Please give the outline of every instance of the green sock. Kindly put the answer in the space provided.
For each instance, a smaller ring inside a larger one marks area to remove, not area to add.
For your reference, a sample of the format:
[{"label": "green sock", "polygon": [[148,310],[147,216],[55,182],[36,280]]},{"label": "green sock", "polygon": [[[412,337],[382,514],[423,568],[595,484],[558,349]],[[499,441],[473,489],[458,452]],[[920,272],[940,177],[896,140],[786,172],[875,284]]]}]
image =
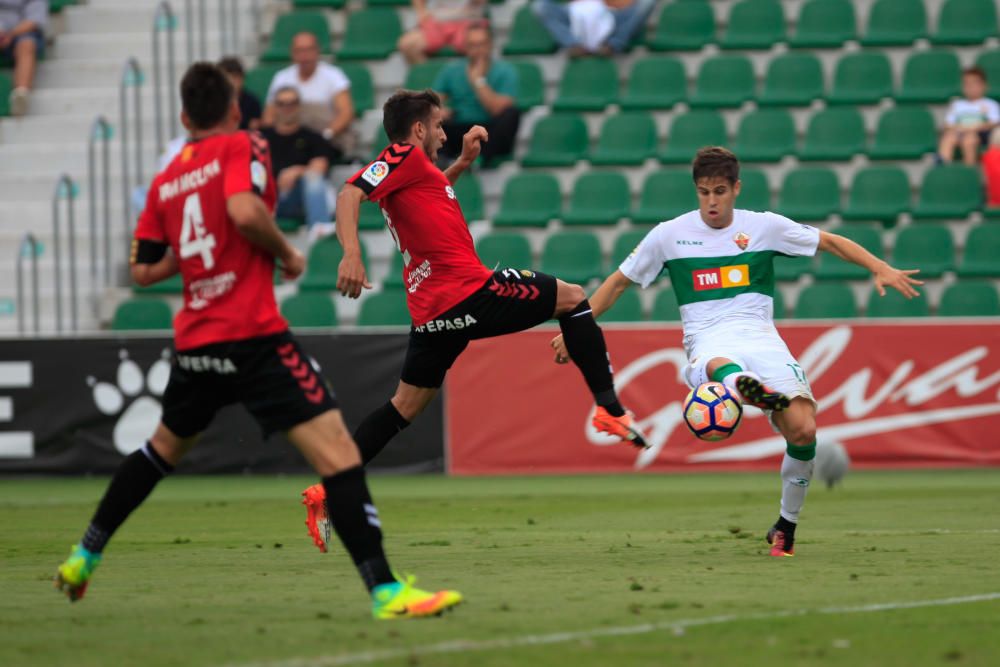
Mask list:
[{"label": "green sock", "polygon": [[816,441],[814,440],[811,444],[803,446],[794,445],[786,442],[786,453],[793,458],[802,461],[809,461],[814,459],[816,455]]},{"label": "green sock", "polygon": [[711,375],[711,380],[717,382],[722,382],[724,378],[734,373],[741,372],[745,369],[735,363],[728,363],[716,369]]}]

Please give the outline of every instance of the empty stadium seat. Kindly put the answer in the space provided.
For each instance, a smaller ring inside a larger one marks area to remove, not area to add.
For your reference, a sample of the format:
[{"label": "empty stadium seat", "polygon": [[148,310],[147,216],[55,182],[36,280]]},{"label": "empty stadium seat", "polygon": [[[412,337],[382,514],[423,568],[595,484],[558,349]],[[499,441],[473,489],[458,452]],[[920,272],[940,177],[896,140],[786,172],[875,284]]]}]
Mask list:
[{"label": "empty stadium seat", "polygon": [[373,160],[390,144],[383,125],[380,122],[375,129],[375,135],[373,139],[372,146],[371,159]]},{"label": "empty stadium seat", "polygon": [[410,325],[412,321],[407,306],[404,289],[385,289],[380,292],[369,295],[361,301],[357,322],[358,326]]},{"label": "empty stadium seat", "polygon": [[997,290],[993,283],[986,281],[977,281],[963,280],[948,286],[943,293],[937,314],[944,317],[994,316],[1000,316],[1000,298],[998,298]]},{"label": "empty stadium seat", "polygon": [[959,164],[937,166],[927,171],[919,190],[919,200],[912,212],[914,219],[933,219],[964,218],[982,205],[983,197],[980,172],[977,168]]},{"label": "empty stadium seat", "polygon": [[[309,251],[306,271],[299,284],[299,291],[321,290],[331,291],[336,289],[338,266],[343,256],[343,249],[335,236],[329,236],[320,239],[313,244]],[[367,267],[368,263],[366,249],[362,241],[361,247],[363,264]]]},{"label": "empty stadium seat", "polygon": [[933,116],[926,108],[918,106],[898,106],[884,112],[879,118],[873,144],[868,152],[869,159],[878,160],[908,160],[917,159],[927,153],[936,150],[937,132]]},{"label": "empty stadium seat", "polygon": [[257,66],[247,71],[244,81],[244,88],[256,96],[263,106],[267,102],[267,96],[271,82],[276,72],[285,67],[285,63],[259,63]]},{"label": "empty stadium seat", "polygon": [[693,108],[726,108],[739,107],[746,101],[753,99],[756,79],[751,61],[743,55],[721,55],[708,58],[703,62],[698,74],[694,93],[690,96],[689,103]]},{"label": "empty stadium seat", "polygon": [[759,169],[747,168],[741,168],[740,173],[741,189],[736,204],[738,208],[755,211],[766,211],[771,210],[771,196],[769,183],[765,172]]},{"label": "empty stadium seat", "polygon": [[938,15],[937,30],[931,37],[932,43],[943,45],[968,45],[981,44],[986,38],[997,36],[997,12],[994,0],[945,0]]},{"label": "empty stadium seat", "polygon": [[291,58],[290,51],[292,40],[296,34],[303,32],[312,33],[317,39],[321,54],[331,54],[330,30],[325,17],[321,11],[300,10],[289,12],[279,15],[273,29],[268,46],[260,57],[261,62],[288,62]]},{"label": "empty stadium seat", "polygon": [[[870,272],[863,267],[845,261],[833,254],[828,252],[819,253],[819,260],[815,275],[817,279],[826,280],[864,280],[870,278]],[[864,225],[851,225],[837,228],[830,231],[852,240],[857,243],[877,257],[883,257],[881,234],[877,229]]]},{"label": "empty stadium seat", "polygon": [[681,316],[677,299],[674,290],[670,287],[664,287],[658,291],[654,299],[653,306],[650,315],[650,320],[654,321],[677,322],[681,320]]},{"label": "empty stadium seat", "polygon": [[454,192],[467,222],[484,219],[483,197],[480,182],[477,174],[470,170],[466,170],[453,186]]},{"label": "empty stadium seat", "polygon": [[909,210],[911,195],[909,182],[905,172],[897,167],[868,167],[857,171],[852,182],[847,206],[842,210],[841,215],[845,220],[867,220],[894,223],[900,214]]},{"label": "empty stadium seat", "polygon": [[374,88],[371,75],[367,67],[359,63],[338,63],[338,65],[351,82],[351,96],[356,112],[360,115],[374,107]]},{"label": "empty stadium seat", "polygon": [[133,292],[137,294],[182,294],[184,289],[182,275],[178,273],[166,279],[146,286],[133,285]]},{"label": "empty stadium seat", "polygon": [[617,68],[614,59],[594,58],[582,58],[569,61],[562,74],[557,96],[553,104],[554,111],[602,111],[607,105],[617,102],[618,83]]},{"label": "empty stadium seat", "polygon": [[508,39],[502,50],[505,55],[537,55],[553,53],[557,48],[557,44],[550,34],[531,9],[530,3],[526,3],[519,9],[515,15],[513,24],[510,29]]},{"label": "empty stadium seat", "polygon": [[170,330],[172,326],[173,315],[170,307],[167,302],[157,298],[147,297],[143,298],[127,299],[119,303],[114,313],[111,324],[111,329],[116,331],[133,330]]},{"label": "empty stadium seat", "polygon": [[782,185],[777,208],[777,212],[796,221],[822,221],[840,209],[840,187],[836,174],[829,168],[800,168],[788,172]]},{"label": "empty stadium seat", "polygon": [[370,59],[379,60],[386,58],[396,50],[396,45],[402,31],[400,21],[395,9],[388,7],[373,7],[354,11],[349,14],[343,40],[343,44],[337,55],[340,60]]},{"label": "empty stadium seat", "polygon": [[539,120],[534,126],[527,155],[522,160],[522,165],[528,167],[548,167],[571,166],[577,161],[584,158],[588,150],[588,134],[586,124],[578,114],[559,113],[547,116]]},{"label": "empty stadium seat", "polygon": [[383,288],[391,288],[398,289],[404,287],[404,266],[402,253],[396,252],[392,252],[390,262],[390,267],[388,272],[382,282]]},{"label": "empty stadium seat", "polygon": [[927,38],[927,22],[924,0],[876,0],[869,13],[866,30],[860,44],[867,47],[908,46],[918,39]]},{"label": "empty stadium seat", "polygon": [[561,195],[558,182],[553,175],[545,173],[520,173],[509,178],[505,184],[501,198],[499,210],[494,220],[494,226],[528,226],[545,227],[550,219],[559,218],[561,207]]},{"label": "empty stadium seat", "polygon": [[809,106],[814,99],[821,99],[824,95],[824,78],[820,60],[814,55],[805,53],[793,52],[781,55],[771,60],[768,66],[762,92],[757,98],[758,104],[766,106]]},{"label": "empty stadium seat", "polygon": [[637,287],[631,289],[627,289],[621,294],[612,307],[603,313],[600,318],[600,323],[613,322],[636,322],[644,320],[642,305]]},{"label": "empty stadium seat", "polygon": [[632,216],[633,221],[642,224],[659,223],[698,208],[698,201],[690,170],[662,170],[651,173],[644,182],[638,207]]},{"label": "empty stadium seat", "polygon": [[652,109],[667,109],[687,99],[687,80],[683,63],[678,58],[663,56],[655,56],[637,59],[632,68],[625,91],[619,103],[622,109],[629,110]]},{"label": "empty stadium seat", "polygon": [[408,0],[366,0],[366,4],[373,7],[378,6],[401,7],[409,7],[412,3]]},{"label": "empty stadium seat", "polygon": [[434,59],[418,64],[412,65],[407,72],[403,85],[404,88],[410,90],[421,90],[429,88],[433,88],[435,81],[438,75],[447,63],[444,59]]},{"label": "empty stadium seat", "polygon": [[833,107],[817,112],[810,117],[806,132],[804,143],[798,154],[799,159],[805,161],[848,161],[856,154],[864,152],[866,141],[866,135],[863,117],[855,107]]},{"label": "empty stadium seat", "polygon": [[797,282],[801,276],[813,273],[814,257],[776,255],[774,258],[774,274],[776,280],[784,282]]},{"label": "empty stadium seat", "polygon": [[898,103],[946,103],[951,97],[961,94],[960,85],[961,69],[958,57],[953,51],[938,51],[913,52],[905,63],[901,88],[895,96]]},{"label": "empty stadium seat", "polygon": [[697,51],[707,44],[712,43],[715,38],[715,18],[711,4],[707,2],[669,2],[663,6],[658,19],[655,33],[647,41],[649,48],[655,51],[678,50]]},{"label": "empty stadium seat", "polygon": [[919,317],[926,317],[929,313],[927,298],[925,292],[909,300],[893,288],[886,288],[885,296],[879,296],[878,292],[873,288],[870,294],[867,307],[866,316],[874,318]]},{"label": "empty stadium seat", "polygon": [[677,115],[670,126],[666,147],[659,155],[660,162],[671,164],[689,164],[699,148],[709,145],[727,145],[728,141],[725,122],[721,114],[715,111],[693,111]]},{"label": "empty stadium seat", "polygon": [[900,230],[893,247],[893,265],[901,269],[919,269],[921,278],[936,278],[954,268],[954,246],[951,234],[946,227],[937,225],[912,225]]},{"label": "empty stadium seat", "polygon": [[571,283],[585,284],[591,280],[603,277],[602,253],[597,237],[590,233],[577,231],[554,232],[546,239],[541,258],[541,271]]},{"label": "empty stadium seat", "polygon": [[337,317],[334,303],[328,294],[319,292],[293,295],[281,302],[280,309],[281,313],[286,319],[291,327],[331,327],[337,325]]},{"label": "empty stadium seat", "polygon": [[965,277],[1000,277],[1000,225],[994,224],[980,224],[971,229],[965,243],[965,248],[962,261],[958,268],[958,275]]},{"label": "empty stadium seat", "polygon": [[856,39],[856,21],[853,4],[850,0],[810,0],[802,6],[798,19],[795,34],[789,38],[789,45],[793,48],[840,48],[845,41]]},{"label": "empty stadium seat", "polygon": [[619,219],[629,217],[631,199],[628,182],[621,173],[593,171],[583,174],[575,182],[568,209],[561,216],[565,225],[614,225]]},{"label": "empty stadium seat", "polygon": [[316,8],[341,9],[345,6],[347,0],[293,0],[293,6],[296,8],[307,8],[311,9]]},{"label": "empty stadium seat", "polygon": [[480,238],[476,244],[476,251],[484,265],[492,269],[510,267],[521,269],[529,269],[534,268],[530,244],[526,237],[516,232],[493,232]]},{"label": "empty stadium seat", "polygon": [[359,230],[369,231],[382,229],[385,224],[385,219],[381,209],[377,203],[370,201],[363,201],[360,206],[359,217]]},{"label": "empty stadium seat", "polygon": [[858,52],[844,55],[837,62],[832,86],[827,98],[829,104],[869,105],[878,103],[881,99],[891,96],[893,91],[893,79],[891,67],[888,57],[882,52]]},{"label": "empty stadium seat", "polygon": [[794,153],[796,141],[794,121],[790,113],[783,109],[761,109],[744,114],[741,118],[737,133],[734,151],[742,162],[778,162],[783,157]]},{"label": "empty stadium seat", "polygon": [[776,43],[785,41],[785,21],[781,3],[776,0],[741,0],[730,7],[726,33],[718,42],[722,49],[769,49]]},{"label": "empty stadium seat", "polygon": [[610,257],[609,272],[616,270],[620,265],[645,237],[648,233],[648,229],[631,229],[621,232],[615,239]]},{"label": "empty stadium seat", "polygon": [[512,63],[518,72],[517,105],[519,109],[525,110],[545,104],[545,86],[541,69],[537,63],[532,61],[517,61]]},{"label": "empty stadium seat", "polygon": [[975,63],[978,67],[982,68],[986,74],[987,81],[992,83],[994,87],[1000,85],[1000,49],[981,52],[977,57]]},{"label": "empty stadium seat", "polygon": [[596,147],[590,156],[590,162],[595,165],[641,165],[647,158],[654,157],[657,143],[656,128],[652,116],[644,112],[622,112],[609,117],[604,121]]},{"label": "empty stadium seat", "polygon": [[857,309],[852,291],[845,283],[816,283],[805,288],[800,292],[797,300],[794,314],[797,319],[854,318],[857,314]]}]

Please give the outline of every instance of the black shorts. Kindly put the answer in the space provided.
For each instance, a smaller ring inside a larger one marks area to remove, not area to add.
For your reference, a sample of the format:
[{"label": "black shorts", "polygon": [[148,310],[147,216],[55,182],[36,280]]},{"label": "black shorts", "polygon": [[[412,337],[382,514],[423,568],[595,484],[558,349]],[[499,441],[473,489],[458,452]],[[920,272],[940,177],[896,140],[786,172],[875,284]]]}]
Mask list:
[{"label": "black shorts", "polygon": [[441,387],[447,372],[471,340],[494,337],[529,329],[552,318],[555,311],[557,292],[557,279],[550,275],[508,268],[494,272],[482,287],[461,302],[425,324],[411,328],[409,343],[401,375],[402,382],[420,387]]},{"label": "black shorts", "polygon": [[176,436],[187,438],[203,432],[221,408],[234,403],[242,403],[263,429],[265,437],[274,431],[284,431],[337,407],[333,392],[320,374],[319,367],[288,331],[278,334],[225,343],[212,344],[176,352],[172,361],[170,377],[163,398],[163,422]]}]

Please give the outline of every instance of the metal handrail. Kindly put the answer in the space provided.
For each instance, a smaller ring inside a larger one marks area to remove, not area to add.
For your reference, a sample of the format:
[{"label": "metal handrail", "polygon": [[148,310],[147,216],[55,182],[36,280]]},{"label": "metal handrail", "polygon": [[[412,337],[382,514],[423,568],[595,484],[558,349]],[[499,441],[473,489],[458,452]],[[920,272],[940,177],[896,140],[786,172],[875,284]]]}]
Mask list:
[{"label": "metal handrail", "polygon": [[[196,60],[194,50],[194,28],[196,24],[194,16],[192,0],[185,0],[185,24],[187,55],[187,59],[188,65]],[[199,0],[197,9],[198,13],[197,24],[199,28],[199,53],[197,59],[201,60],[205,60],[207,56],[207,11],[205,0]]]},{"label": "metal handrail", "polygon": [[76,184],[70,176],[64,173],[58,179],[52,196],[53,253],[55,281],[57,333],[62,333],[63,316],[62,301],[63,286],[62,281],[61,231],[60,199],[66,199],[69,246],[69,264],[71,301],[70,305],[71,317],[71,331],[76,331],[78,326],[78,289],[76,277],[75,226],[75,212]]},{"label": "metal handrail", "polygon": [[157,5],[153,20],[152,37],[152,58],[154,109],[157,154],[163,154],[165,146],[161,99],[161,73],[160,34],[166,32],[167,70],[167,80],[170,91],[168,95],[169,111],[169,140],[177,135],[177,121],[176,98],[173,89],[176,80],[175,61],[175,47],[176,17],[168,0],[163,0]]},{"label": "metal handrail", "polygon": [[[130,56],[125,63],[120,84],[119,96],[120,104],[120,115],[119,119],[122,167],[122,193],[125,237],[130,246],[132,220],[135,216],[132,210],[131,191],[134,186],[144,185],[142,161],[143,150],[141,101],[140,88],[142,84],[142,71],[136,58]],[[128,110],[127,89],[131,85],[133,89],[133,103],[135,114],[135,178],[130,178],[129,146],[130,142],[128,124],[130,119]]]},{"label": "metal handrail", "polygon": [[18,250],[16,265],[17,306],[18,318],[18,333],[23,336],[25,332],[24,323],[23,262],[26,249],[30,253],[31,267],[31,282],[33,309],[33,327],[35,336],[40,333],[39,299],[38,280],[38,264],[37,259],[39,252],[39,244],[34,235],[29,232],[24,235]]},{"label": "metal handrail", "polygon": [[[104,252],[105,269],[104,282],[105,287],[111,285],[111,263],[110,204],[110,141],[112,134],[111,126],[102,114],[93,121],[88,142],[88,181],[90,249],[92,287],[95,291],[99,288],[98,269],[98,199],[101,199],[103,216]],[[96,146],[98,139],[101,143],[101,161],[102,185],[100,198],[98,197]]]}]

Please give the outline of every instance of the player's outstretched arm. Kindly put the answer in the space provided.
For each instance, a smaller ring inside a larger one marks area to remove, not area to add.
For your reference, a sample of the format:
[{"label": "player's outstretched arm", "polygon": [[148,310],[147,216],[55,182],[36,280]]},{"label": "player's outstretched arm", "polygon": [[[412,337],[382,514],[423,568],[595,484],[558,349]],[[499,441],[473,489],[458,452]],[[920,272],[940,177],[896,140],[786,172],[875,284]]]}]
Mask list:
[{"label": "player's outstretched arm", "polygon": [[876,288],[880,296],[885,296],[885,287],[892,287],[909,299],[920,294],[913,286],[923,284],[923,282],[912,277],[920,269],[906,270],[899,270],[873,255],[864,248],[855,242],[842,236],[820,230],[820,241],[817,250],[829,252],[846,261],[856,264],[865,268],[873,274]]},{"label": "player's outstretched arm", "polygon": [[371,289],[362,259],[360,242],[358,234],[358,223],[361,203],[366,197],[365,192],[360,188],[348,182],[343,187],[338,195],[336,213],[336,234],[344,252],[343,257],[338,267],[337,288],[344,297],[359,298],[362,289]]},{"label": "player's outstretched arm", "polygon": [[[597,318],[611,308],[629,286],[634,283],[619,270],[615,270],[600,286],[589,299],[593,317]],[[556,363],[563,364],[570,362],[570,358],[561,334],[552,339],[550,344],[555,352],[554,359]]]},{"label": "player's outstretched arm", "polygon": [[488,141],[488,132],[483,126],[475,125],[463,136],[463,144],[462,153],[458,159],[444,171],[445,175],[453,186],[460,176],[475,160],[480,154],[482,142]]},{"label": "player's outstretched arm", "polygon": [[272,255],[280,264],[283,276],[287,279],[294,279],[302,273],[305,267],[305,260],[301,252],[291,245],[275,223],[270,211],[262,199],[252,192],[240,192],[226,199],[227,212],[240,234],[252,243]]}]

